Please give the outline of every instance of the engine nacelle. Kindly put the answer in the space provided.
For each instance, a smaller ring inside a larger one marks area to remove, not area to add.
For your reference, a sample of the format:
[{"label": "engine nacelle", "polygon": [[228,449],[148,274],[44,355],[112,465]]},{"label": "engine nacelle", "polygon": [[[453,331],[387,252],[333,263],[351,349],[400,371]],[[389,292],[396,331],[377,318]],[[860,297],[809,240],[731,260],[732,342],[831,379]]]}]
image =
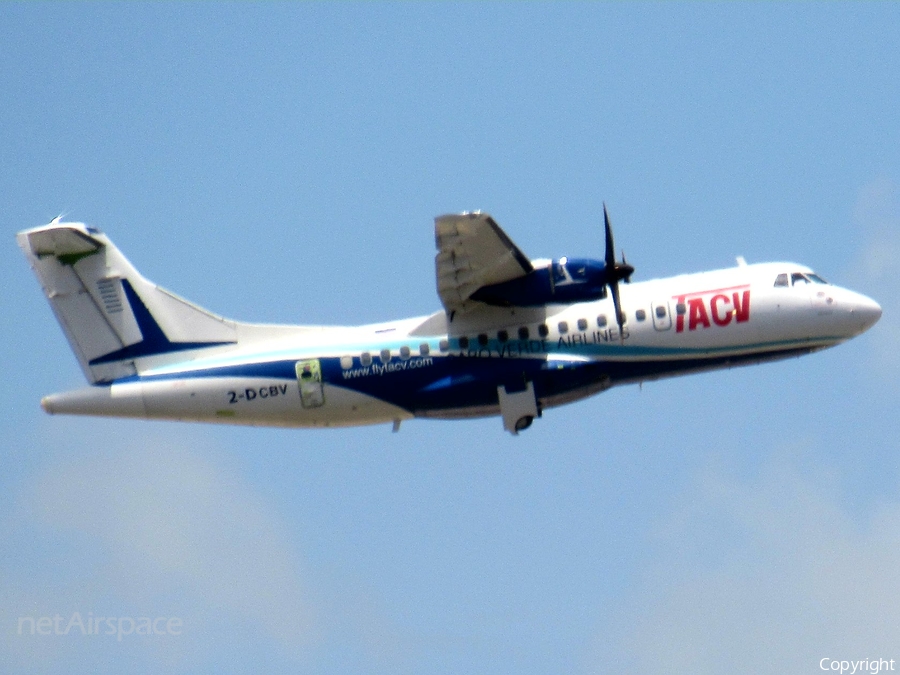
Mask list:
[{"label": "engine nacelle", "polygon": [[509,281],[481,287],[470,298],[489,305],[531,307],[557,303],[572,303],[592,301],[606,297],[608,278],[606,265],[602,261],[587,259],[569,259],[564,257],[548,263],[523,276]]}]

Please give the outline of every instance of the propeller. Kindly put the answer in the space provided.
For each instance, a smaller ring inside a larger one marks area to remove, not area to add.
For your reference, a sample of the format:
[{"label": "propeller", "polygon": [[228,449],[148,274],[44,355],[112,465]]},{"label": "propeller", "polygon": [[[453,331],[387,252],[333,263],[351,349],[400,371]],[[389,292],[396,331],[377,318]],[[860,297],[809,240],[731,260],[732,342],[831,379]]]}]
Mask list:
[{"label": "propeller", "polygon": [[607,284],[611,291],[617,323],[619,330],[620,340],[624,341],[623,331],[624,317],[622,311],[618,284],[621,279],[630,284],[630,278],[635,269],[626,262],[623,250],[621,264],[615,260],[615,249],[612,231],[605,201],[603,207],[604,213],[606,246],[605,257],[605,262],[607,273]]},{"label": "propeller", "polygon": [[622,278],[626,284],[630,284],[631,280],[631,275],[635,269],[633,267],[627,264],[624,248],[622,251],[622,264],[625,269],[631,270]]}]

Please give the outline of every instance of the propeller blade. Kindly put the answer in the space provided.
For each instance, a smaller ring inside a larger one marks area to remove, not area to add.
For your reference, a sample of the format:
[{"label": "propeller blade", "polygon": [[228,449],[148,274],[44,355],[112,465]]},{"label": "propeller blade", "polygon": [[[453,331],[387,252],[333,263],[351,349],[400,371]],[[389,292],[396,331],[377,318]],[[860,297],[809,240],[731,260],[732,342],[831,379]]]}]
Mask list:
[{"label": "propeller blade", "polygon": [[610,285],[617,325],[619,329],[620,342],[624,343],[623,324],[624,324],[618,285],[618,281],[613,281]]},{"label": "propeller blade", "polygon": [[604,201],[603,208],[604,212],[606,248],[605,253],[605,263],[608,270],[613,270],[616,264],[615,257],[615,250],[612,231],[606,205]]},{"label": "propeller blade", "polygon": [[624,342],[623,328],[624,318],[622,309],[618,281],[623,280],[629,284],[631,275],[634,271],[633,267],[626,263],[624,250],[622,254],[622,264],[618,263],[615,258],[615,248],[612,230],[605,201],[603,204],[605,233],[605,259],[607,282],[611,292],[616,316],[616,322],[619,329],[620,341]]}]

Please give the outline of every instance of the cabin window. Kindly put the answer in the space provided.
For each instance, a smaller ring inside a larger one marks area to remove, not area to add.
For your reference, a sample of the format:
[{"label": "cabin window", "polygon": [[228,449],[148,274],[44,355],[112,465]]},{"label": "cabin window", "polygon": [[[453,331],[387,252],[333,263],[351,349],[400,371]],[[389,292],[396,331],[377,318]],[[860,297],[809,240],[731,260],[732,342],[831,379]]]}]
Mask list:
[{"label": "cabin window", "polygon": [[577,326],[579,331],[586,331],[588,326],[588,323],[586,319],[582,318],[577,320]]},{"label": "cabin window", "polygon": [[638,309],[635,314],[637,321],[642,322],[646,320],[646,311],[642,309]]},{"label": "cabin window", "polygon": [[365,367],[372,365],[372,355],[368,352],[364,352],[360,357],[360,364]]},{"label": "cabin window", "polygon": [[543,323],[538,325],[538,333],[540,337],[544,338],[549,335],[549,327]]},{"label": "cabin window", "polygon": [[560,334],[564,334],[568,332],[568,326],[567,322],[563,321],[562,321],[558,323],[558,329]]},{"label": "cabin window", "polygon": [[459,344],[461,349],[468,349],[469,345],[469,338],[465,336],[463,336],[459,338]]},{"label": "cabin window", "polygon": [[430,353],[430,348],[428,343],[421,343],[419,347],[419,352],[421,356],[428,356]]},{"label": "cabin window", "polygon": [[449,351],[449,341],[446,339],[444,339],[439,341],[439,350],[443,352],[445,352]]},{"label": "cabin window", "polygon": [[391,352],[389,349],[385,349],[380,352],[380,358],[383,363],[389,363],[391,360]]},{"label": "cabin window", "polygon": [[501,343],[505,343],[509,340],[509,335],[507,331],[505,330],[500,330],[497,335],[498,335],[498,339]]},{"label": "cabin window", "polygon": [[599,315],[597,318],[597,324],[599,328],[605,328],[607,324],[607,317],[604,315]]},{"label": "cabin window", "polygon": [[774,284],[775,287],[785,287],[789,286],[788,276],[785,272],[781,274],[777,275]]},{"label": "cabin window", "polygon": [[482,347],[486,347],[488,344],[488,338],[487,334],[479,334],[477,338],[478,344]]},{"label": "cabin window", "polygon": [[667,312],[666,307],[662,305],[658,305],[655,309],[655,313],[657,318],[662,319],[666,317]]},{"label": "cabin window", "polygon": [[340,360],[341,367],[346,370],[352,368],[353,364],[353,356],[342,356]]},{"label": "cabin window", "polygon": [[676,304],[676,311],[678,315],[682,315],[686,314],[686,304],[682,302],[680,302]]},{"label": "cabin window", "polygon": [[400,359],[405,360],[409,358],[411,352],[409,347],[405,345],[400,348]]},{"label": "cabin window", "polygon": [[518,329],[518,333],[519,339],[523,340],[527,340],[530,335],[529,330],[527,326],[523,326]]}]

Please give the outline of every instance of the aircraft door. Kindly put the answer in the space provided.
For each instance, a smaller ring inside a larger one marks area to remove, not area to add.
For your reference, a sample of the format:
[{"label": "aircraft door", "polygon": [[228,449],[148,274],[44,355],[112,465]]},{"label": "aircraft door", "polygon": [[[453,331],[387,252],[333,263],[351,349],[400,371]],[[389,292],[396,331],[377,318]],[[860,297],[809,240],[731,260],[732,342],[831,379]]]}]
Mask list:
[{"label": "aircraft door", "polygon": [[322,406],[325,402],[321,369],[321,365],[318,359],[297,361],[295,368],[301,399],[301,404],[303,408],[314,408]]},{"label": "aircraft door", "polygon": [[656,302],[651,303],[651,310],[654,328],[658,331],[664,331],[670,329],[672,324],[671,313],[668,301]]}]

